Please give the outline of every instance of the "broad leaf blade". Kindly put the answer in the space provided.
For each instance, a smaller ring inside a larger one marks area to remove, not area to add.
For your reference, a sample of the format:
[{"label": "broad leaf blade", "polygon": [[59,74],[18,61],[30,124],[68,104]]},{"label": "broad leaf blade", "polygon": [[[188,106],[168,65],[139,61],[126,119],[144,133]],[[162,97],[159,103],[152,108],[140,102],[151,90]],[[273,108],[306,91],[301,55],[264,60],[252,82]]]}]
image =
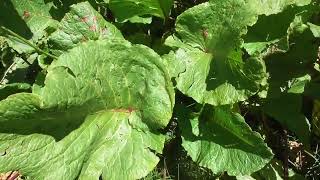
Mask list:
[{"label": "broad leaf blade", "polygon": [[[97,179],[101,174],[104,179],[137,179],[143,177],[155,167],[159,160],[157,156],[150,151],[149,148],[160,154],[165,140],[163,136],[156,135],[148,131],[142,132],[132,127],[131,123],[142,123],[135,113],[108,111],[88,116],[83,124],[76,130],[71,133],[62,140],[57,142],[50,136],[36,134],[27,136],[15,135],[1,135],[2,143],[0,152],[6,152],[1,164],[0,169],[5,171],[9,171],[15,168],[19,169],[21,173],[27,176],[38,179],[75,179],[80,172],[79,179]],[[19,149],[24,149],[28,151],[19,151]],[[12,161],[17,158],[22,160]],[[135,124],[141,126],[144,124]]]},{"label": "broad leaf blade", "polygon": [[278,121],[283,125],[296,134],[305,145],[309,144],[310,138],[310,124],[307,118],[303,115],[302,110],[302,98],[300,95],[294,94],[284,94],[278,98],[269,98],[264,106],[264,111],[269,115]]},{"label": "broad leaf blade", "polygon": [[309,28],[305,23],[311,18],[312,14],[319,11],[319,6],[311,4],[307,6],[299,7],[295,6],[286,8],[283,12],[267,16],[261,15],[256,24],[249,28],[248,32],[244,38],[245,44],[244,42],[243,46],[247,51],[250,55],[263,53],[264,56],[274,53],[281,52],[285,52],[289,50],[289,43],[290,37],[300,33]]},{"label": "broad leaf blade", "polygon": [[52,34],[51,34],[49,38],[49,42],[53,49],[57,49],[60,50],[65,51],[76,46],[79,42],[85,42],[89,40],[106,39],[123,38],[120,31],[113,25],[105,20],[88,2],[83,2],[70,6],[70,12],[67,13],[61,21],[59,29]]},{"label": "broad leaf blade", "polygon": [[139,17],[147,15],[151,15],[156,16],[161,18],[165,18],[168,17],[171,8],[173,4],[173,0],[108,0],[110,8],[115,15],[118,21],[122,22],[130,19],[134,17]]},{"label": "broad leaf blade", "polygon": [[137,179],[145,176],[158,164],[159,158],[152,152],[161,153],[164,143],[164,136],[158,132],[158,128],[164,128],[170,120],[174,103],[173,88],[167,72],[163,67],[159,56],[147,47],[138,45],[133,45],[123,40],[93,41],[83,44],[60,56],[58,60],[49,67],[44,87],[34,88],[34,92],[29,94],[24,93],[14,95],[0,102],[0,139],[2,143],[0,152],[6,154],[0,157],[0,172],[6,172],[19,169],[20,173],[28,177],[38,179],[74,179],[78,177],[82,179],[98,179],[101,175],[103,179]]},{"label": "broad leaf blade", "polygon": [[[11,29],[14,26],[18,27],[17,29],[23,26],[23,29],[28,29],[21,32],[16,30],[13,30],[23,37],[28,40],[32,43],[36,43],[42,38],[48,36],[48,29],[55,29],[59,21],[54,20],[50,13],[50,12],[54,7],[52,2],[47,3],[43,0],[22,1],[16,0],[5,0],[8,8],[11,8],[10,13],[15,15],[12,22],[10,17],[5,17],[9,14],[2,10],[1,12],[5,13],[2,18],[0,15],[1,21],[9,21],[4,18],[9,18],[10,22],[8,23],[4,23],[4,26]],[[7,40],[10,46],[18,52],[21,53],[31,53],[35,50],[24,42],[15,36],[12,35],[5,32],[4,36],[7,37]]]},{"label": "broad leaf blade", "polygon": [[185,113],[178,118],[179,126],[182,133],[182,145],[187,151],[191,158],[201,166],[207,167],[213,171],[213,173],[221,173],[225,171],[230,175],[243,175],[250,174],[264,167],[272,158],[272,153],[258,133],[253,132],[240,115],[224,108],[218,107],[213,110],[209,109],[203,112],[200,116],[187,114],[188,110],[184,109],[179,113]]},{"label": "broad leaf blade", "polygon": [[[48,3],[46,3],[42,0],[25,1],[13,0],[9,0],[12,2],[7,2],[8,4],[12,4],[12,5],[22,20],[24,20],[27,25],[30,29],[33,34],[32,39],[36,41],[40,39],[41,37],[45,35],[45,29],[51,26],[52,27],[56,26],[57,22],[57,21],[53,19],[50,13],[51,8],[53,8],[53,4],[52,2]],[[9,18],[7,17],[2,17],[5,18]]]},{"label": "broad leaf blade", "polygon": [[176,23],[176,29],[177,33],[183,42],[195,48],[201,49],[202,51],[211,53],[215,56],[224,57],[231,49],[240,45],[240,35],[245,32],[247,25],[252,25],[256,21],[256,17],[254,16],[254,12],[248,10],[244,2],[237,0],[227,0],[225,1],[210,1],[210,2],[201,4],[187,10],[178,17]]},{"label": "broad leaf blade", "polygon": [[[178,17],[176,27],[177,35],[180,39],[170,37],[166,43],[171,46],[181,48],[176,52],[176,56],[166,56],[169,69],[177,64],[183,64],[187,68],[179,73],[175,71],[177,88],[185,94],[191,97],[200,103],[208,103],[214,105],[220,105],[231,104],[248,99],[252,95],[258,92],[265,83],[267,76],[263,61],[256,58],[251,58],[246,60],[242,60],[242,54],[240,50],[241,42],[241,35],[246,32],[246,27],[253,24],[256,20],[256,16],[254,11],[247,8],[246,3],[242,1],[230,0],[225,1],[211,1],[199,5],[189,9],[183,13]],[[185,50],[185,56],[180,54]]]},{"label": "broad leaf blade", "polygon": [[263,14],[269,16],[267,15],[276,14],[281,12],[284,10],[289,6],[294,5],[298,6],[302,6],[310,4],[312,0],[274,0],[258,1],[252,0],[247,4],[251,7],[249,8],[255,9],[255,10],[258,15],[262,15]]},{"label": "broad leaf blade", "polygon": [[23,92],[28,92],[32,89],[31,88],[30,84],[26,83],[10,83],[12,84],[0,85],[0,100],[7,98],[8,96],[16,93]]},{"label": "broad leaf blade", "polygon": [[[241,36],[247,33],[247,27],[256,23],[258,16],[263,14],[267,15],[279,13],[288,6],[293,4],[301,6],[309,4],[311,1],[277,1],[269,0],[265,3],[272,8],[265,8],[266,4],[255,1],[248,1],[236,0],[216,1],[213,0],[196,6],[187,10],[178,17],[176,23],[176,33],[174,37],[180,37],[175,39],[171,37],[167,40],[167,44],[173,47],[182,49],[188,53],[190,57],[186,59],[181,59],[179,53],[175,57],[171,56],[166,56],[168,69],[184,62],[185,69],[180,69],[178,73],[171,70],[177,82],[177,88],[186,95],[191,97],[200,103],[208,103],[214,105],[221,105],[230,104],[246,100],[251,96],[267,89],[267,84],[266,80],[268,76],[265,67],[264,62],[258,58],[242,59],[242,55],[240,51],[242,43]],[[263,49],[267,46],[269,42],[263,42],[246,48],[249,49]],[[255,50],[249,53],[254,54]]]},{"label": "broad leaf blade", "polygon": [[[257,179],[274,180],[283,180],[284,174],[283,163],[282,165],[281,161],[276,160],[272,160],[269,164],[259,171],[251,175],[255,178],[253,179]],[[301,180],[305,179],[305,177],[301,175],[296,173],[293,169],[288,169],[288,178],[294,180]]]},{"label": "broad leaf blade", "polygon": [[196,49],[191,50],[179,49],[174,55],[172,54],[164,57],[168,68],[172,76],[176,78],[177,88],[186,95],[191,97],[199,103],[208,103],[214,105],[219,105],[232,104],[239,101],[243,101],[263,88],[266,84],[267,75],[264,63],[261,59],[255,58],[250,58],[244,61],[241,59],[241,52],[236,52],[230,53],[226,59],[215,59],[209,54]]}]

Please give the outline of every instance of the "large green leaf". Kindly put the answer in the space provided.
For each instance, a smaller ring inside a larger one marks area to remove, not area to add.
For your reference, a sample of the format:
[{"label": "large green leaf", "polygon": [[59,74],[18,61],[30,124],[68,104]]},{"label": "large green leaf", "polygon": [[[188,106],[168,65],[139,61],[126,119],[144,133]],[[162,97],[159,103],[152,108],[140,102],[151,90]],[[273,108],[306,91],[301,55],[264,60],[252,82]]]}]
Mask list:
[{"label": "large green leaf", "polygon": [[226,59],[215,59],[209,54],[196,49],[190,50],[179,49],[175,54],[165,57],[172,76],[176,77],[176,87],[182,92],[200,103],[208,103],[214,105],[232,104],[241,101],[246,100],[247,98],[260,90],[261,86],[265,84],[267,75],[265,71],[264,63],[260,59],[254,58],[247,59],[246,61],[242,61],[241,52],[236,52],[230,53]]},{"label": "large green leaf", "polygon": [[0,88],[0,100],[2,100],[6,98],[10,95],[21,92],[27,92],[31,91],[31,85],[27,83],[11,83],[13,84],[8,84],[2,85],[1,83]]},{"label": "large green leaf", "polygon": [[174,56],[167,56],[166,58],[169,69],[176,66],[175,64],[182,64],[177,66],[187,68],[181,69],[180,74],[176,71],[174,76],[177,82],[177,88],[185,94],[191,97],[200,103],[208,103],[214,105],[232,104],[236,102],[245,100],[250,96],[258,92],[265,83],[267,75],[265,71],[264,64],[260,59],[252,58],[243,61],[240,49],[241,41],[241,34],[245,33],[247,25],[252,25],[256,20],[255,12],[248,10],[245,2],[238,0],[229,0],[225,1],[211,1],[201,4],[190,9],[181,14],[177,19],[176,29],[177,33],[177,37],[171,37],[166,41],[167,45],[180,48]]},{"label": "large green leaf", "polygon": [[253,11],[248,10],[244,1],[240,0],[212,1],[214,0],[201,4],[187,10],[179,16],[178,16],[176,24],[176,30],[178,35],[184,43],[196,48],[200,49],[205,52],[210,52],[216,57],[223,57],[232,49],[236,47],[240,44],[240,35],[245,32],[247,25],[252,25],[256,21],[256,17]]},{"label": "large green leaf", "polygon": [[110,8],[114,14],[118,21],[125,21],[131,18],[135,18],[147,15],[151,15],[156,16],[161,18],[165,18],[168,17],[171,8],[173,4],[173,0],[107,0],[109,3]]},{"label": "large green leaf", "polygon": [[245,42],[243,46],[247,51],[250,55],[257,53],[263,53],[268,56],[271,53],[281,52],[285,52],[289,50],[289,40],[290,36],[294,36],[295,34],[303,32],[307,27],[306,22],[310,20],[310,18],[314,12],[318,12],[320,8],[316,6],[318,5],[310,4],[311,5],[300,7],[294,6],[287,9],[280,13],[268,16],[260,16],[256,24],[249,28],[248,32],[244,38]]},{"label": "large green leaf", "polygon": [[[255,23],[258,15],[266,14],[266,15],[279,13],[287,6],[291,4],[304,5],[309,4],[311,0],[284,0],[280,2],[277,0],[268,0],[264,2],[253,0],[246,1],[242,0],[233,0],[219,1],[211,0],[207,3],[204,3],[189,9],[179,16],[177,20],[176,30],[183,42],[207,52],[211,52],[216,56],[233,48],[239,44],[240,38],[241,35],[246,33],[246,27]],[[269,4],[271,8],[266,8]]]},{"label": "large green leaf", "polygon": [[[1,20],[5,22],[7,21],[9,22],[2,25],[10,29],[15,32],[16,32],[23,37],[33,43],[37,43],[43,37],[48,35],[49,29],[53,29],[57,27],[58,21],[54,20],[51,15],[50,12],[54,7],[52,2],[47,2],[47,3],[43,0],[22,1],[18,0],[5,0],[4,4],[5,4],[8,9],[0,12],[4,13],[3,17],[0,16]],[[6,33],[5,36],[9,39],[7,39],[10,46],[14,49],[20,53],[30,53],[34,51],[34,49],[16,37],[11,34]],[[15,30],[15,28],[21,28],[25,30]],[[11,20],[12,15],[13,19]],[[10,19],[9,21],[6,19]]]},{"label": "large green leaf", "polygon": [[291,40],[292,44],[289,51],[285,53],[274,53],[266,57],[266,61],[267,69],[270,74],[268,94],[264,108],[265,112],[279,122],[286,128],[295,133],[303,143],[307,145],[310,139],[310,125],[308,120],[302,112],[302,93],[308,95],[312,95],[313,88],[309,83],[313,73],[312,64],[316,61],[318,48],[316,44],[313,43],[314,39],[312,32],[308,30],[299,34],[298,32]]},{"label": "large green leaf", "polygon": [[[310,75],[313,74],[312,64],[316,63],[318,47],[317,45],[313,43],[314,39],[313,35],[310,31],[306,31],[302,34],[298,35],[290,42],[293,44],[288,52],[284,53],[277,53],[271,54],[265,58],[266,60],[266,66],[268,71],[270,75],[269,84],[269,89],[268,96],[271,98],[281,96],[282,92],[298,92],[302,93],[304,90],[305,84],[310,81]],[[284,74],[284,68],[287,71]]]},{"label": "large green leaf", "polygon": [[248,175],[264,167],[272,158],[272,153],[258,133],[252,131],[246,123],[241,115],[230,111],[227,108],[217,107],[213,109],[210,107],[199,116],[190,114],[187,109],[182,109],[178,117],[179,127],[182,133],[182,144],[192,159],[200,165],[211,169],[215,173],[221,173],[225,171],[230,175]]},{"label": "large green leaf", "polygon": [[[12,2],[7,2],[8,4],[12,4],[13,8],[15,9],[17,13],[25,22],[30,29],[33,34],[33,35],[32,39],[37,40],[40,38],[45,35],[45,29],[51,26],[56,26],[57,22],[57,21],[53,19],[50,13],[51,8],[53,8],[53,3],[47,3],[43,0],[22,1],[18,0],[9,0]],[[9,17],[5,17],[3,18],[7,18]]]},{"label": "large green leaf", "polygon": [[105,20],[88,2],[83,2],[70,6],[70,12],[65,15],[60,24],[59,30],[53,33],[49,38],[49,42],[52,48],[66,51],[67,50],[77,45],[78,43],[83,42],[90,40],[117,38],[123,38],[120,31],[113,25]]},{"label": "large green leaf", "polygon": [[154,153],[161,153],[165,139],[157,130],[166,126],[171,117],[174,100],[173,88],[169,77],[158,55],[148,48],[140,45],[133,45],[123,40],[100,40],[84,43],[64,54],[48,68],[48,72],[43,88],[39,85],[34,87],[33,93],[29,94],[24,93],[13,95],[0,102],[0,155],[0,172],[5,172],[13,170],[17,170],[25,176],[35,179],[92,179],[99,179],[100,174],[105,179],[138,179],[148,174],[158,163],[159,159]]},{"label": "large green leaf", "polygon": [[[237,180],[258,180],[262,179],[267,180],[283,180],[284,174],[283,164],[279,161],[274,159],[267,165],[262,169],[260,171],[256,172],[250,176],[236,176]],[[296,173],[293,169],[288,169],[288,179],[293,180],[304,180],[305,178],[305,177],[301,175]]]},{"label": "large green leaf", "polygon": [[263,108],[266,113],[278,121],[283,125],[296,134],[305,145],[309,144],[310,138],[310,134],[311,130],[310,128],[310,124],[308,120],[302,112],[302,98],[300,95],[294,94],[284,94],[280,97],[276,98],[269,98]]},{"label": "large green leaf", "polygon": [[251,9],[255,9],[256,13],[260,15],[262,14],[267,15],[276,14],[282,11],[291,5],[302,6],[310,4],[312,0],[267,0],[263,1],[249,0],[248,5],[249,5]]},{"label": "large green leaf", "polygon": [[[267,75],[264,66],[264,62],[257,58],[243,59],[240,50],[242,43],[241,37],[247,32],[247,26],[251,26],[256,22],[259,15],[267,15],[279,13],[288,6],[292,4],[303,5],[310,3],[310,1],[278,1],[270,0],[263,3],[253,0],[246,1],[240,0],[234,0],[216,1],[212,0],[187,10],[178,17],[176,23],[176,33],[174,37],[170,37],[167,41],[167,45],[177,48],[176,56],[170,55],[166,56],[166,63],[169,69],[172,67],[187,67],[184,69],[179,68],[180,73],[176,70],[172,71],[177,83],[177,88],[185,94],[191,97],[200,103],[208,103],[214,105],[218,105],[231,104],[236,102],[245,100],[262,90],[266,90],[266,81]],[[187,53],[181,57],[181,49]],[[271,7],[266,9],[266,4]],[[266,44],[261,45],[266,47]]]}]

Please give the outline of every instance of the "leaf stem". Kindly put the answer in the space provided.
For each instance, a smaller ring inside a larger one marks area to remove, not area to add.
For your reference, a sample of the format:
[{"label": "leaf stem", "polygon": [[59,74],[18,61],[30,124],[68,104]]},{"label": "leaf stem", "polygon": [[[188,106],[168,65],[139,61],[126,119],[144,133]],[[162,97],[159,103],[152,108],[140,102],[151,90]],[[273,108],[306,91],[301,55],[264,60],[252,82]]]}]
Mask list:
[{"label": "leaf stem", "polygon": [[17,38],[21,41],[25,43],[36,50],[38,52],[42,54],[44,54],[48,56],[49,57],[54,58],[52,59],[57,59],[58,57],[51,54],[45,51],[44,51],[26,39],[19,35],[9,29],[6,28],[2,26],[0,28],[4,30],[11,35]]},{"label": "leaf stem", "polygon": [[7,82],[5,82],[6,78],[7,75],[14,65],[16,65],[16,64],[14,61],[7,69],[4,73],[2,79],[0,81],[0,86],[3,85],[7,84]]},{"label": "leaf stem", "polygon": [[304,150],[305,153],[315,160],[316,160],[316,158],[313,154],[306,150]]}]

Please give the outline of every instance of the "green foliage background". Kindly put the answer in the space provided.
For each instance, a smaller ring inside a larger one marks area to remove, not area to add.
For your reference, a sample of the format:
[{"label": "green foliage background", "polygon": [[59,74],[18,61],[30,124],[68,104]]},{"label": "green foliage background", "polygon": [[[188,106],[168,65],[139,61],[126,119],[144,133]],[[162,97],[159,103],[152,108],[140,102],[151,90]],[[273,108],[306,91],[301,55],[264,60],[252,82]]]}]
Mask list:
[{"label": "green foliage background", "polygon": [[318,150],[320,130],[319,126],[320,70],[319,66],[320,50],[320,3],[315,0],[162,0],[27,0],[1,0],[0,6],[0,179],[20,178],[25,179],[71,180],[76,179],[208,179],[317,179],[320,175],[320,167]]}]

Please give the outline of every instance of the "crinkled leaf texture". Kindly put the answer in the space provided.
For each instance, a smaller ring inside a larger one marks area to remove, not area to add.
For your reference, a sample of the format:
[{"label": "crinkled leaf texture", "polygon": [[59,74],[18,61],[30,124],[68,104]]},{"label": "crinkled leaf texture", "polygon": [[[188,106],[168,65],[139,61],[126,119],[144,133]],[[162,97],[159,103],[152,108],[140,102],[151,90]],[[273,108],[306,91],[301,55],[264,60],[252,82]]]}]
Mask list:
[{"label": "crinkled leaf texture", "polygon": [[[246,8],[246,3],[238,0],[228,0],[226,1],[212,1],[204,3],[187,10],[178,17],[176,27],[177,35],[167,39],[166,44],[172,47],[178,48],[175,54],[170,54],[165,57],[167,65],[172,77],[176,77],[177,88],[186,95],[191,97],[200,103],[208,103],[214,105],[220,105],[231,104],[245,100],[250,96],[258,92],[265,84],[267,76],[263,61],[257,58],[251,58],[243,61],[240,48],[241,42],[241,36],[246,30],[246,26],[253,24],[256,20],[256,16]],[[173,67],[180,67],[179,71],[171,69]]]},{"label": "crinkled leaf texture", "polygon": [[[1,18],[9,18],[10,23],[5,23],[4,26],[16,32],[20,35],[24,37],[34,43],[38,43],[40,39],[48,35],[47,30],[56,28],[58,21],[52,18],[50,12],[54,7],[52,2],[46,2],[42,0],[22,1],[18,0],[8,0],[4,2],[9,10],[10,14],[9,13],[10,17],[6,17],[7,13],[2,17],[1,17],[4,12],[0,12],[1,21],[9,21]],[[34,51],[34,49],[20,40],[13,36],[9,35],[5,35],[10,46],[18,52],[21,53],[30,53]],[[24,30],[18,30],[22,28]]]},{"label": "crinkled leaf texture", "polygon": [[42,0],[25,1],[15,0],[11,0],[12,3],[15,9],[23,20],[24,20],[30,29],[33,34],[33,35],[32,39],[37,40],[38,40],[43,36],[46,34],[45,29],[49,27],[54,27],[56,26],[58,22],[52,18],[51,14],[50,13],[51,8],[53,8],[53,4],[52,2],[48,3]]},{"label": "crinkled leaf texture", "polygon": [[118,21],[122,22],[123,21],[129,20],[133,18],[136,19],[143,16],[150,15],[156,16],[161,18],[165,18],[168,17],[171,8],[173,4],[173,0],[108,0],[110,8],[114,14]]},{"label": "crinkled leaf texture", "polygon": [[35,179],[69,180],[74,179],[99,179],[100,175],[104,179],[137,179],[145,176],[155,167],[159,160],[155,153],[161,153],[165,139],[157,130],[165,127],[170,120],[174,103],[174,96],[172,84],[159,56],[149,48],[141,45],[132,45],[128,42],[123,40],[99,40],[84,43],[59,57],[49,68],[43,87],[38,85],[34,87],[33,93],[22,93],[13,95],[0,102],[0,172],[7,172],[13,170],[17,170],[25,176]]},{"label": "crinkled leaf texture", "polygon": [[[209,2],[201,4],[187,10],[178,17],[176,23],[176,35],[167,39],[166,44],[177,49],[176,54],[170,54],[165,57],[168,68],[177,83],[177,88],[186,95],[191,97],[200,103],[208,103],[214,105],[221,105],[230,104],[246,100],[251,96],[267,89],[267,75],[264,63],[261,59],[256,58],[242,59],[241,47],[242,43],[241,36],[247,33],[247,27],[256,23],[259,15],[267,15],[279,13],[288,6],[294,4],[299,6],[309,4],[310,0],[283,1],[273,0],[268,0],[262,3],[255,0],[243,1],[245,0],[228,0],[220,1],[210,0]],[[175,70],[172,67],[181,67]],[[262,44],[263,48],[266,45]]]},{"label": "crinkled leaf texture", "polygon": [[108,22],[87,2],[83,2],[71,6],[69,13],[67,13],[61,21],[59,30],[55,31],[49,38],[49,42],[53,49],[56,49],[65,51],[74,47],[79,43],[91,40],[103,39],[122,38],[122,34],[115,26]]},{"label": "crinkled leaf texture", "polygon": [[215,173],[221,173],[225,171],[230,175],[248,175],[263,168],[273,157],[272,153],[258,133],[252,131],[249,126],[245,123],[244,118],[239,114],[235,113],[224,107],[209,107],[204,110],[201,115],[189,113],[187,109],[181,108],[178,117],[179,126],[182,133],[182,145],[194,161],[205,167],[209,168]]},{"label": "crinkled leaf texture", "polygon": [[[264,90],[268,87],[266,81],[267,75],[264,63],[261,59],[256,58],[242,59],[241,47],[242,41],[241,36],[245,34],[247,30],[247,26],[253,25],[256,21],[258,16],[263,14],[267,15],[279,13],[288,6],[292,4],[303,5],[310,3],[309,0],[286,1],[270,0],[264,3],[253,0],[246,1],[240,0],[234,0],[216,1],[212,0],[189,9],[183,13],[177,18],[176,27],[176,35],[167,39],[166,44],[177,49],[176,54],[170,54],[165,57],[168,68],[177,83],[177,88],[186,95],[191,97],[199,103],[208,103],[214,105],[221,105],[230,104],[246,100],[251,96]],[[264,47],[266,44],[258,44]],[[176,67],[180,67],[177,69],[172,69]]]},{"label": "crinkled leaf texture", "polygon": [[241,58],[241,52],[236,52],[230,53],[226,59],[215,59],[209,54],[195,49],[191,51],[182,49],[179,49],[175,54],[171,54],[165,57],[172,76],[177,75],[176,82],[177,82],[176,87],[182,92],[200,103],[208,103],[214,105],[219,105],[232,104],[237,102],[246,100],[251,95],[259,91],[260,87],[265,84],[267,76],[264,63],[259,58],[250,58],[244,62]]}]

